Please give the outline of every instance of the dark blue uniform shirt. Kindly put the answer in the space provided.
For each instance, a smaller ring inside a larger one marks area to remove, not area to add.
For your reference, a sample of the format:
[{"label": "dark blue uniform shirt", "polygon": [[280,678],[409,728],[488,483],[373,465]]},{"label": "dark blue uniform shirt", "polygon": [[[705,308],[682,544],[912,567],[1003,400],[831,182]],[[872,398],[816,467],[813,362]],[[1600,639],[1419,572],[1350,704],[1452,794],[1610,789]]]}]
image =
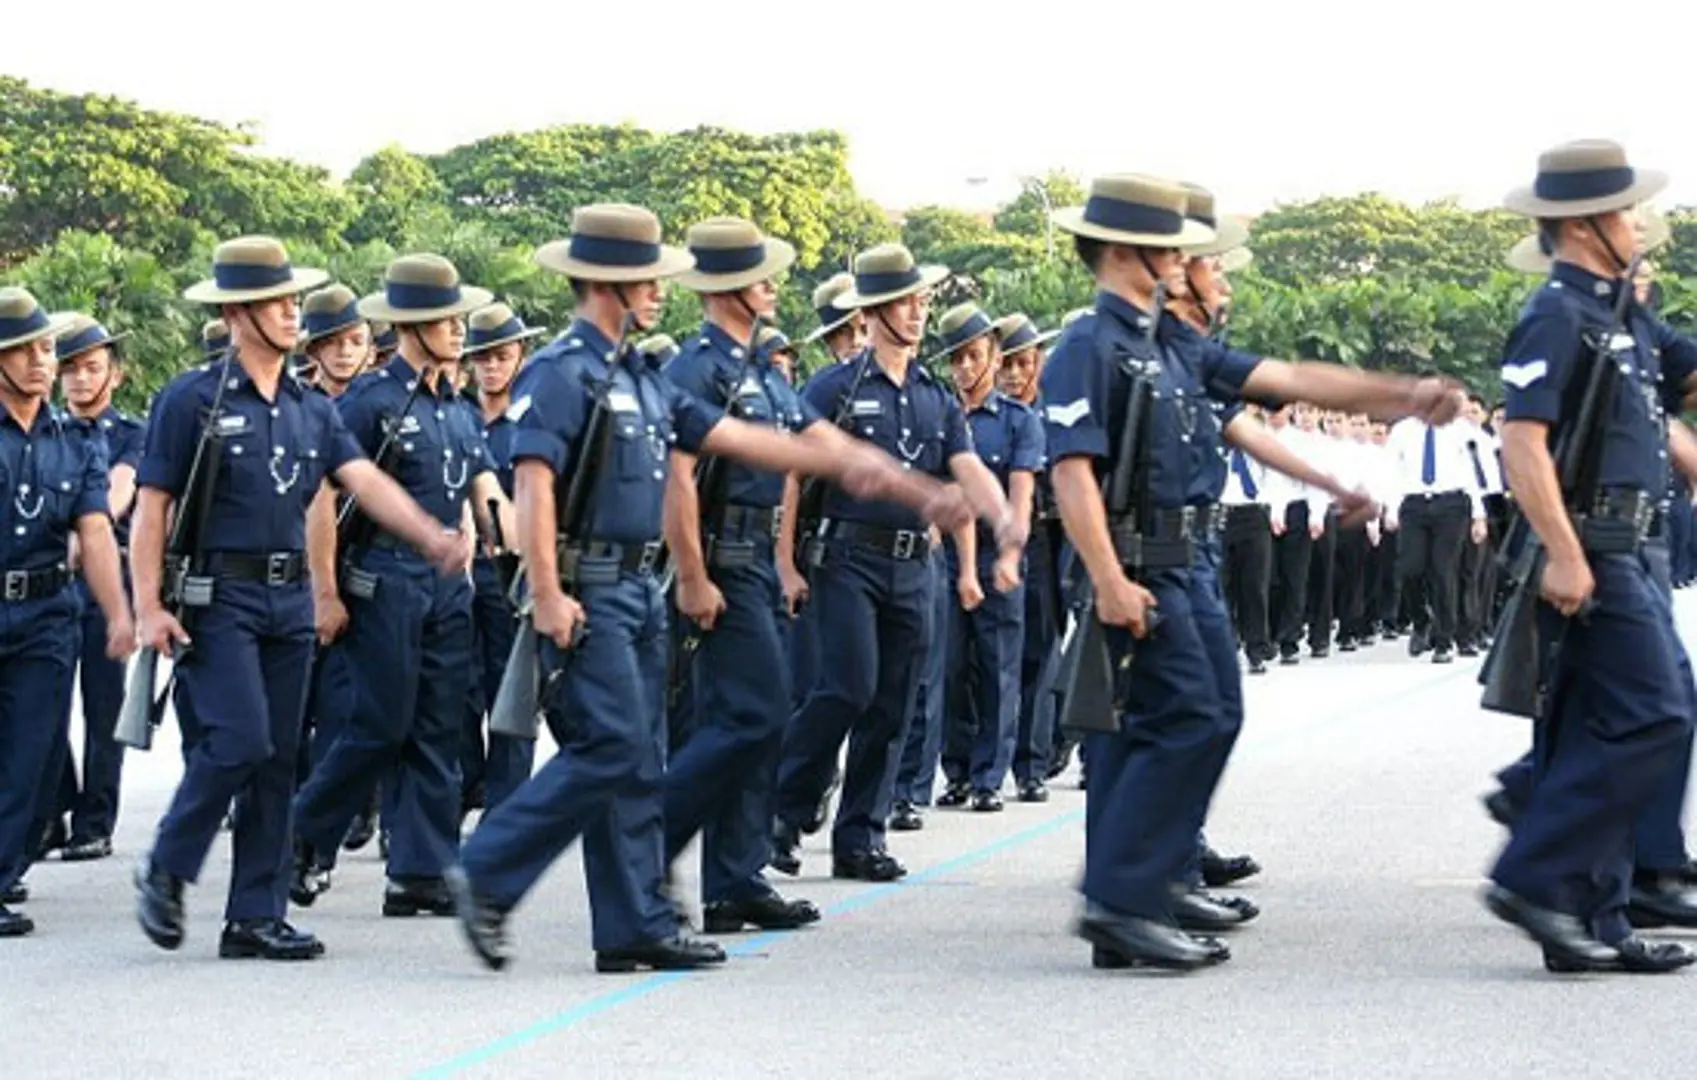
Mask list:
[{"label": "dark blue uniform shirt", "polygon": [[1044,465],[1044,439],[1040,420],[1029,408],[998,391],[992,391],[982,404],[967,411],[966,416],[974,446],[980,458],[997,478],[1006,494],[1011,473],[1015,471],[1039,472]]},{"label": "dark blue uniform shirt", "polygon": [[391,424],[399,423],[398,434],[388,452],[387,469],[422,508],[448,528],[460,527],[471,480],[490,469],[485,456],[481,425],[463,406],[447,377],[439,378],[434,394],[428,384],[412,395],[413,381],[420,375],[399,353],[379,370],[359,376],[336,404],[345,424],[367,455],[375,456]]},{"label": "dark blue uniform shirt", "polygon": [[[1551,426],[1552,445],[1564,422],[1572,422],[1583,380],[1586,335],[1604,332],[1610,327],[1618,285],[1571,264],[1557,262],[1546,284],[1530,298],[1505,348],[1502,366],[1506,419],[1544,422]],[[1666,454],[1665,415],[1680,412],[1683,381],[1697,370],[1697,345],[1675,333],[1637,303],[1629,306],[1625,323],[1609,343],[1612,357],[1621,367],[1621,377],[1607,425],[1598,478],[1601,489],[1633,489],[1656,495],[1665,489]]]},{"label": "dark blue uniform shirt", "polygon": [[[691,453],[699,453],[702,441],[723,416],[719,409],[677,388],[642,358],[631,353],[620,363],[605,394],[612,424],[611,445],[589,499],[588,539],[629,544],[659,540],[662,530],[664,489],[672,443]],[[516,381],[509,417],[515,424],[513,460],[535,459],[545,462],[558,476],[566,477],[586,453],[581,438],[592,410],[592,393],[607,381],[615,347],[596,326],[579,319],[554,341],[535,353]]]},{"label": "dark blue uniform shirt", "polygon": [[[798,432],[820,419],[819,412],[788,384],[768,358],[745,359],[746,350],[717,325],[705,322],[699,336],[688,343],[665,367],[665,376],[679,388],[741,419]],[[782,500],[784,474],[756,469],[729,461],[725,473],[725,498],[733,504],[764,509],[777,507]]]},{"label": "dark blue uniform shirt", "polygon": [[[362,455],[331,402],[286,373],[280,380],[274,403],[265,400],[239,364],[231,363],[217,423],[221,437],[210,445],[221,449],[222,456],[203,544],[206,551],[272,552],[305,550],[305,513],[324,476]],[[221,370],[219,366],[198,368],[179,376],[162,391],[152,412],[136,483],[182,498],[201,432],[211,408]]]},{"label": "dark blue uniform shirt", "polygon": [[[843,428],[849,433],[870,442],[910,468],[943,479],[949,478],[949,462],[958,454],[973,452],[972,438],[958,400],[916,361],[909,363],[905,383],[898,386],[877,363],[868,350],[855,359],[820,371],[808,383],[803,396],[822,416],[836,417],[863,362],[866,371],[849,405]],[[896,502],[856,500],[833,486],[824,497],[823,517],[903,530],[922,530],[927,527],[918,512]]]},{"label": "dark blue uniform shirt", "polygon": [[0,564],[0,571],[48,569],[66,562],[68,536],[83,515],[108,512],[108,470],[104,443],[88,429],[69,421],[44,403],[29,430],[22,429],[8,411],[0,410]]},{"label": "dark blue uniform shirt", "polygon": [[[1219,386],[1210,392],[1205,411],[1188,443],[1191,473],[1191,480],[1186,499],[1187,504],[1198,505],[1217,502],[1224,490],[1229,467],[1228,449],[1224,441],[1224,428],[1243,410],[1244,402],[1227,386]],[[1207,354],[1223,350],[1223,346],[1177,317],[1171,316],[1163,318],[1160,335],[1164,348],[1173,361],[1198,369],[1209,362]],[[1254,359],[1246,357],[1253,368]]]},{"label": "dark blue uniform shirt", "polygon": [[[110,405],[95,420],[83,422],[105,441],[109,470],[124,465],[137,470],[145,445],[145,424]],[[117,543],[121,546],[128,543],[131,516],[127,513],[123,519],[115,523],[114,530]]]},{"label": "dark blue uniform shirt", "polygon": [[1157,341],[1147,339],[1148,315],[1116,295],[1100,293],[1093,312],[1073,322],[1051,353],[1042,378],[1048,455],[1051,463],[1075,456],[1092,457],[1099,474],[1107,473],[1117,452],[1132,377],[1127,365],[1140,364],[1153,369],[1158,400],[1151,411],[1149,505],[1159,510],[1212,502],[1219,492],[1211,471],[1219,465],[1218,484],[1223,484],[1223,463],[1211,461],[1220,457],[1218,420],[1210,402],[1235,402],[1260,358],[1230,349],[1194,333],[1170,316],[1163,318]]},{"label": "dark blue uniform shirt", "polygon": [[487,422],[481,422],[486,458],[503,491],[511,498],[515,492],[514,477],[515,462],[514,453],[517,426],[504,412]]}]

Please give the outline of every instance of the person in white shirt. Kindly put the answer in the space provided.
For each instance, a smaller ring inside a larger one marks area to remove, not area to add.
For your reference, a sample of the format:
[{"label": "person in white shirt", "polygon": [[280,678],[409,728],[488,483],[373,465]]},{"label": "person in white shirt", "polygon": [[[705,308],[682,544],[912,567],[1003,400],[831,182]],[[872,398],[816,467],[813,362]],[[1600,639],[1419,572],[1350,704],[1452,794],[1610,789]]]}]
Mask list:
[{"label": "person in white shirt", "polygon": [[[1338,650],[1349,653],[1376,643],[1376,609],[1370,605],[1373,599],[1370,556],[1381,542],[1379,523],[1375,517],[1363,529],[1342,530],[1337,535],[1335,585]],[[1382,505],[1386,488],[1382,449],[1372,441],[1372,425],[1365,415],[1339,417],[1340,444],[1335,450],[1339,481],[1366,491]]]},{"label": "person in white shirt", "polygon": [[1370,629],[1377,628],[1382,640],[1396,640],[1400,635],[1400,608],[1401,590],[1397,572],[1399,538],[1397,533],[1386,527],[1386,520],[1398,511],[1402,495],[1398,463],[1388,445],[1389,425],[1376,421],[1369,424],[1369,439],[1374,455],[1375,482],[1372,490],[1384,509],[1373,531],[1377,538],[1376,543],[1370,543],[1368,557],[1366,610]]},{"label": "person in white shirt", "polygon": [[1403,496],[1395,514],[1387,516],[1386,527],[1400,531],[1398,573],[1414,628],[1408,652],[1416,658],[1431,648],[1434,663],[1451,663],[1456,639],[1459,571],[1464,542],[1482,543],[1486,533],[1483,494],[1466,444],[1478,428],[1460,419],[1435,428],[1413,417],[1400,421],[1391,428],[1388,444],[1396,458]]},{"label": "person in white shirt", "polygon": [[[1322,532],[1314,541],[1311,552],[1306,604],[1307,638],[1311,656],[1318,660],[1329,656],[1333,638],[1337,586],[1336,563],[1340,531],[1335,507],[1329,497],[1311,502],[1311,523],[1317,520],[1322,524]],[[1347,440],[1348,417],[1343,413],[1310,411],[1303,419],[1302,424],[1312,437],[1310,462],[1318,468],[1340,478],[1353,471],[1347,459]]]},{"label": "person in white shirt", "polygon": [[[1329,497],[1326,493],[1280,473],[1270,472],[1267,494],[1270,509],[1274,551],[1274,569],[1270,591],[1270,613],[1276,645],[1282,665],[1294,665],[1299,662],[1298,654],[1306,622],[1307,586],[1314,542],[1324,534],[1324,513]],[[1304,419],[1313,411],[1305,405],[1287,405],[1269,416],[1269,427],[1277,438],[1296,454],[1311,463],[1316,456],[1318,436],[1303,428]]]},{"label": "person in white shirt", "polygon": [[1504,489],[1497,438],[1486,428],[1487,413],[1483,398],[1473,395],[1457,424],[1467,427],[1466,455],[1485,510],[1487,528],[1482,532],[1475,528],[1463,545],[1458,584],[1459,594],[1458,653],[1464,657],[1478,656],[1486,636],[1493,626],[1494,605],[1490,602],[1495,590],[1495,554],[1489,536],[1489,503],[1500,499]]},{"label": "person in white shirt", "polygon": [[[1263,674],[1272,655],[1268,606],[1273,547],[1268,500],[1269,476],[1279,476],[1239,447],[1229,449],[1227,479],[1219,501],[1226,507],[1223,533],[1222,590],[1251,674]],[[1246,404],[1243,413],[1260,424],[1262,411],[1254,404]]]}]

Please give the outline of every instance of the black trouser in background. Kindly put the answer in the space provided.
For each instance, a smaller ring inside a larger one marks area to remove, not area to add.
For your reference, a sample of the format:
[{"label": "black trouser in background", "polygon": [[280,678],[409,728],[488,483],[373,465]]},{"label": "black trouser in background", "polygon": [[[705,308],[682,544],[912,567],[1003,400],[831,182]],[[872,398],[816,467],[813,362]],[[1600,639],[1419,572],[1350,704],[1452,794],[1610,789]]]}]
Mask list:
[{"label": "black trouser in background", "polygon": [[1470,522],[1470,503],[1464,492],[1456,491],[1430,496],[1410,496],[1401,503],[1398,573],[1416,633],[1425,633],[1434,649],[1446,649],[1454,643],[1457,627],[1457,604],[1460,561]]},{"label": "black trouser in background", "polygon": [[1482,641],[1485,633],[1491,626],[1489,619],[1490,598],[1487,590],[1487,574],[1493,562],[1493,550],[1488,540],[1475,544],[1470,534],[1463,539],[1458,576],[1459,612],[1457,644],[1475,644]]},{"label": "black trouser in background", "polygon": [[1273,550],[1268,508],[1258,503],[1227,507],[1223,537],[1222,587],[1237,638],[1247,657],[1264,660],[1271,657],[1269,614],[1269,595]]},{"label": "black trouser in background", "polygon": [[1400,546],[1399,533],[1382,529],[1379,546],[1370,548],[1368,557],[1370,589],[1367,605],[1367,617],[1384,630],[1393,630],[1400,625],[1399,612],[1401,591],[1398,573],[1398,562]]},{"label": "black trouser in background", "polygon": [[1335,592],[1340,641],[1360,641],[1371,637],[1373,632],[1371,614],[1368,604],[1369,592],[1370,549],[1365,529],[1357,528],[1337,533]]},{"label": "black trouser in background", "polygon": [[1336,557],[1339,531],[1335,512],[1328,510],[1324,519],[1325,529],[1320,538],[1312,544],[1307,592],[1308,643],[1311,650],[1317,652],[1328,650],[1331,644],[1335,609]]},{"label": "black trouser in background", "polygon": [[1303,631],[1307,594],[1307,585],[1313,542],[1309,534],[1309,509],[1306,502],[1296,501],[1284,508],[1285,533],[1274,539],[1273,577],[1270,592],[1270,609],[1273,621],[1275,639],[1281,655],[1293,655],[1298,652]]}]

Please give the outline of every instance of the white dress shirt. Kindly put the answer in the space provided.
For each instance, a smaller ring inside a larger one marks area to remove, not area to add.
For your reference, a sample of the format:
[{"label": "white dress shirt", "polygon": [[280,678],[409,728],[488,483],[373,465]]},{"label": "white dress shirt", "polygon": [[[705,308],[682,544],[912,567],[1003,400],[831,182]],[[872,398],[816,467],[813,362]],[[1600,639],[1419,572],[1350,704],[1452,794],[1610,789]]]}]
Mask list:
[{"label": "white dress shirt", "polygon": [[[1400,491],[1397,504],[1405,497],[1461,492],[1467,495],[1473,520],[1484,520],[1483,490],[1477,480],[1467,443],[1484,437],[1479,428],[1464,420],[1456,420],[1441,427],[1431,428],[1421,420],[1412,417],[1400,421],[1391,428],[1387,445],[1395,462]],[[1428,483],[1424,478],[1425,439],[1428,429],[1434,434],[1433,479]],[[1487,455],[1494,461],[1494,453],[1488,454],[1481,447],[1481,463],[1489,466]]]},{"label": "white dress shirt", "polygon": [[[1225,485],[1219,500],[1222,505],[1231,506],[1256,505],[1269,505],[1267,490],[1269,470],[1259,460],[1238,448],[1227,445],[1227,472]],[[1242,457],[1245,470],[1256,490],[1256,494],[1252,499],[1245,490],[1244,485],[1233,465],[1233,460],[1237,455]]]},{"label": "white dress shirt", "polygon": [[[1269,468],[1266,473],[1267,482],[1263,490],[1265,500],[1272,509],[1275,518],[1283,520],[1288,504],[1300,501],[1308,504],[1311,523],[1320,523],[1330,500],[1329,493]],[[1331,440],[1323,434],[1306,432],[1292,423],[1272,431],[1274,436],[1290,450],[1306,462],[1324,472],[1332,472],[1325,464],[1331,457],[1326,446]]]}]

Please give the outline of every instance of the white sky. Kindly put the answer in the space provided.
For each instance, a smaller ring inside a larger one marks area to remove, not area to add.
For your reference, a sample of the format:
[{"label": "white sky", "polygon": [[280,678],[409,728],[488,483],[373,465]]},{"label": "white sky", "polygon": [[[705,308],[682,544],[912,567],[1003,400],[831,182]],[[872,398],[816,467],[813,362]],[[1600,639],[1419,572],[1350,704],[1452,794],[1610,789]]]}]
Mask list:
[{"label": "white sky", "polygon": [[1451,195],[1485,206],[1531,176],[1539,150],[1568,138],[1607,137],[1625,142],[1636,164],[1669,170],[1675,182],[1659,204],[1697,203],[1697,141],[1691,137],[1692,78],[1687,60],[1697,23],[1693,0],[1416,0],[1225,0],[1212,4],[1002,0],[998,3],[775,0],[585,0],[465,3],[300,0],[263,6],[250,0],[87,0],[9,4],[3,71],[58,90],[111,92],[151,106],[258,125],[265,149],[346,172],[366,153],[388,142],[428,153],[489,134],[566,122],[629,122],[666,131],[707,123],[758,131],[831,127],[847,133],[860,190],[893,209],[930,202],[982,207],[1012,196],[1019,172],[1151,171],[1212,186],[1225,212],[1253,212],[1277,201],[1374,189],[1413,201]]}]

